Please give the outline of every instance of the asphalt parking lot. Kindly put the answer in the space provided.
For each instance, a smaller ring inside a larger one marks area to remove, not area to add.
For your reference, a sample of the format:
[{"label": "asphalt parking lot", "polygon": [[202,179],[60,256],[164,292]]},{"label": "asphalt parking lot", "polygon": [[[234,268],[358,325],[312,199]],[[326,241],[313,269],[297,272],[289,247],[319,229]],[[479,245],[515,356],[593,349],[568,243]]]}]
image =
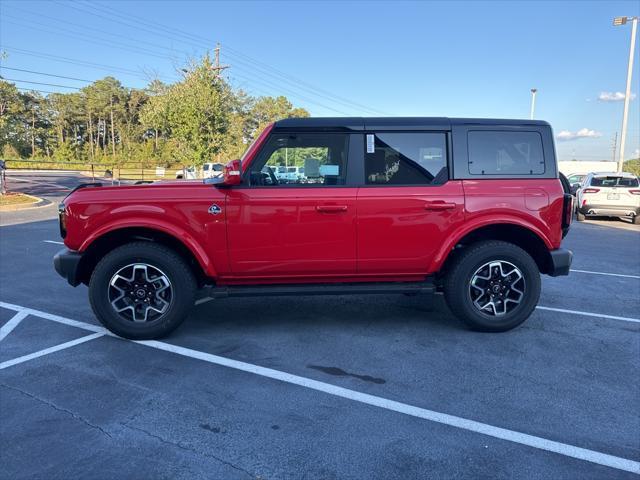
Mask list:
[{"label": "asphalt parking lot", "polygon": [[[60,246],[54,207],[2,216],[0,245],[0,478],[207,478],[211,479],[334,478],[638,478],[640,462],[640,228],[599,223],[574,224],[564,244],[576,253],[570,277],[544,278],[540,307],[522,327],[500,335],[469,332],[450,314],[441,297],[378,296],[247,298],[201,302],[181,328],[162,342],[132,342],[106,335],[91,313],[85,287],[71,288],[53,271],[51,259]],[[61,182],[62,187],[47,194],[53,201],[65,192]]]}]

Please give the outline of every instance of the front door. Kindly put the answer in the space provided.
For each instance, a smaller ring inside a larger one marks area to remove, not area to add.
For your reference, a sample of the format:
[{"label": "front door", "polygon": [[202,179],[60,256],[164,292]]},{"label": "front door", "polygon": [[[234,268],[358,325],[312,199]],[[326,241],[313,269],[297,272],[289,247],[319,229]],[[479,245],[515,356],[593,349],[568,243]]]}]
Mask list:
[{"label": "front door", "polygon": [[365,185],[359,189],[357,201],[358,215],[358,272],[362,274],[401,276],[429,273],[428,267],[445,239],[464,219],[464,194],[460,181],[448,181],[447,156],[447,134],[443,132],[376,132],[367,134],[365,162]]},{"label": "front door", "polygon": [[342,133],[320,133],[280,132],[274,131],[245,173],[242,186],[228,189],[226,203],[228,250],[232,277],[253,281],[321,280],[332,276],[353,275],[356,271],[356,187],[347,186],[347,167],[350,135]]}]

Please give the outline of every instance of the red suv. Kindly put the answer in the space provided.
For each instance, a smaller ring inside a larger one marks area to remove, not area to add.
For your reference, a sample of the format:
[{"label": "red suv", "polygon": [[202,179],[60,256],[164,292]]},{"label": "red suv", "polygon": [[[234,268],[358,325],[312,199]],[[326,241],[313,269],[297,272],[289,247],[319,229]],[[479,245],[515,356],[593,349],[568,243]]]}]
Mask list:
[{"label": "red suv", "polygon": [[[427,118],[309,118],[281,120],[266,128],[240,159],[228,163],[221,178],[124,186],[80,185],[60,205],[60,230],[67,248],[54,257],[55,268],[71,285],[88,284],[90,304],[99,320],[114,333],[132,339],[157,338],[175,329],[189,313],[199,289],[211,297],[270,295],[428,293],[442,290],[452,311],[474,329],[503,332],[520,324],[533,312],[540,294],[540,274],[568,275],[572,253],[559,247],[571,221],[572,201],[568,183],[559,179],[551,126],[540,121]],[[295,167],[296,174],[284,179],[277,174],[281,167]]]}]

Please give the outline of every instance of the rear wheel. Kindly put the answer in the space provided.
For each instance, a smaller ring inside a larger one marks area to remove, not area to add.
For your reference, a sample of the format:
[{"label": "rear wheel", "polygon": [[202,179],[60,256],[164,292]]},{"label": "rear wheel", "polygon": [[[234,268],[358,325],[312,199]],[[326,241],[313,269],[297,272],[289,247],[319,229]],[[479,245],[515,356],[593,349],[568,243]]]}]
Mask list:
[{"label": "rear wheel", "polygon": [[586,216],[582,213],[579,211],[576,212],[576,217],[577,221],[584,221],[586,218]]},{"label": "rear wheel", "polygon": [[640,215],[636,214],[637,215],[634,215],[632,219],[632,223],[635,225],[640,225]]},{"label": "rear wheel", "polygon": [[454,262],[445,278],[444,287],[445,298],[452,312],[473,329],[481,331],[499,332],[509,330],[521,324],[531,315],[539,299],[541,282],[539,270],[533,258],[526,252],[516,245],[501,241],[484,241],[470,246],[463,250]]},{"label": "rear wheel", "polygon": [[89,285],[89,296],[92,308],[96,316],[104,326],[117,335],[135,340],[159,338],[169,333],[179,326],[187,315],[194,303],[196,284],[193,274],[186,262],[172,250],[164,246],[148,242],[134,242],[117,248],[105,256],[98,264],[92,274]]}]

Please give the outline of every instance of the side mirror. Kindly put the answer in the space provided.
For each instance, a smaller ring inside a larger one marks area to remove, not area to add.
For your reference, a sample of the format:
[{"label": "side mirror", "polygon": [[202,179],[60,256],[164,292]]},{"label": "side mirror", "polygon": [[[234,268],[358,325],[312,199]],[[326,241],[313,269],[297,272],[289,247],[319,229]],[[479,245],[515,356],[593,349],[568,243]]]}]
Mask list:
[{"label": "side mirror", "polygon": [[574,183],[573,185],[572,183],[570,190],[572,194],[575,194],[580,188],[581,184],[579,183]]},{"label": "side mirror", "polygon": [[223,184],[226,186],[240,185],[242,179],[241,174],[241,163],[239,159],[231,161],[227,163],[223,169]]}]

